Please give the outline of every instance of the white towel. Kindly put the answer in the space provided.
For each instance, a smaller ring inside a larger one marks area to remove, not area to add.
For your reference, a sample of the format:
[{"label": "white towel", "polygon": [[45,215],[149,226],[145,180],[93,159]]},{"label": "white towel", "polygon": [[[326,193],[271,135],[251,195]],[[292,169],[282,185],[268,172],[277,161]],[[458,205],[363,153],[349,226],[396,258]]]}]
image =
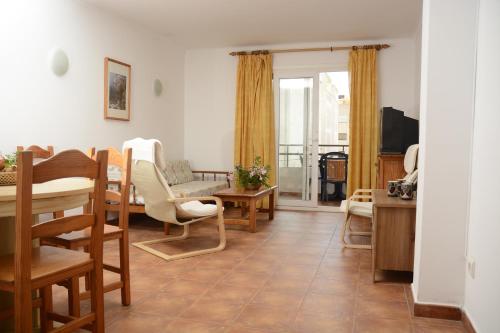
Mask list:
[{"label": "white towel", "polygon": [[150,139],[136,138],[124,142],[122,149],[132,148],[132,159],[137,161],[140,160],[144,160],[155,164],[162,170],[164,170],[166,165],[164,158],[162,145],[160,141],[156,139]]}]

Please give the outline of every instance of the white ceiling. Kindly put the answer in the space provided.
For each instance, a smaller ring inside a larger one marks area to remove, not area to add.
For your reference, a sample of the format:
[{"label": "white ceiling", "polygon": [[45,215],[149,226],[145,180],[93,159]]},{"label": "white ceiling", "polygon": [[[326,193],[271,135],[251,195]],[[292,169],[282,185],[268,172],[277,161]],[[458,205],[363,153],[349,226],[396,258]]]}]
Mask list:
[{"label": "white ceiling", "polygon": [[421,0],[85,0],[100,7],[137,22],[147,27],[170,37],[189,48],[237,46],[328,41],[382,39],[413,36],[417,27],[421,10]]}]

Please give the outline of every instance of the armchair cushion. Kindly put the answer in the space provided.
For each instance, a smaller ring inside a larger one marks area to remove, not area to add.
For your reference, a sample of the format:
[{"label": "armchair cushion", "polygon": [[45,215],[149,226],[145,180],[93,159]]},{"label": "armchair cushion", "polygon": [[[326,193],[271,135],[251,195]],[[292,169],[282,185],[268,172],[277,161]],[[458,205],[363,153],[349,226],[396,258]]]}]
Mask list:
[{"label": "armchair cushion", "polygon": [[189,201],[181,204],[181,208],[187,213],[193,216],[200,217],[209,216],[217,214],[217,205],[211,204],[204,204],[201,202],[196,200],[194,201]]},{"label": "armchair cushion", "polygon": [[[352,199],[349,203],[349,213],[353,215],[366,217],[371,218],[373,214],[372,211],[373,204],[372,202],[368,202],[352,201]],[[347,213],[347,200],[342,200],[340,208],[342,212]]]}]

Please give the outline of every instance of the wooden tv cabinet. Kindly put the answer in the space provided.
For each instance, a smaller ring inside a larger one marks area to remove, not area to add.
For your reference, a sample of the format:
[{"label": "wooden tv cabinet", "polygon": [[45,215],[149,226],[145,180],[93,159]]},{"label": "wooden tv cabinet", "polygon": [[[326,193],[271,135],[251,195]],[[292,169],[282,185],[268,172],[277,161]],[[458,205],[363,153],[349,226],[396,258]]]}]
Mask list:
[{"label": "wooden tv cabinet", "polygon": [[377,189],[373,191],[372,262],[372,268],[373,280],[375,283],[375,271],[380,270],[413,271],[416,211],[416,200],[403,200],[398,197],[388,197],[386,190]]}]

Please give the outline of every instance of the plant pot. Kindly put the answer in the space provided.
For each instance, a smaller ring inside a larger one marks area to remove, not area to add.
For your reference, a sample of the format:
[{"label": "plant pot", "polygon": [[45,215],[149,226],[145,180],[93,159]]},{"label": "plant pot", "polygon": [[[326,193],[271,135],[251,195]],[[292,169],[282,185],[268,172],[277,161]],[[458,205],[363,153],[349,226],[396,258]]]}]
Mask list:
[{"label": "plant pot", "polygon": [[2,171],[1,173],[0,171],[0,186],[5,186],[16,185],[17,175],[16,171],[10,172],[6,172]]},{"label": "plant pot", "polygon": [[259,184],[246,184],[248,185],[244,186],[245,190],[255,191],[259,189],[263,185]]}]

